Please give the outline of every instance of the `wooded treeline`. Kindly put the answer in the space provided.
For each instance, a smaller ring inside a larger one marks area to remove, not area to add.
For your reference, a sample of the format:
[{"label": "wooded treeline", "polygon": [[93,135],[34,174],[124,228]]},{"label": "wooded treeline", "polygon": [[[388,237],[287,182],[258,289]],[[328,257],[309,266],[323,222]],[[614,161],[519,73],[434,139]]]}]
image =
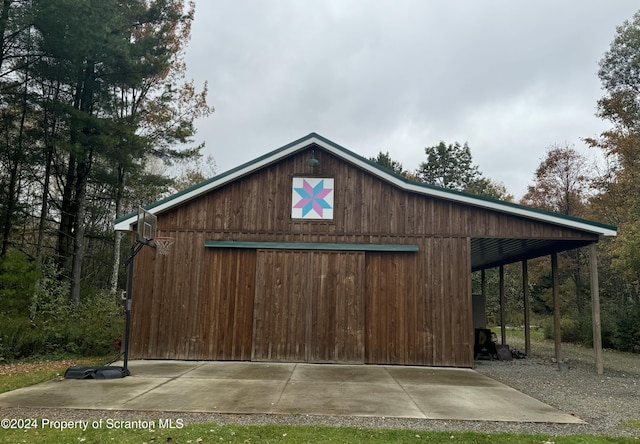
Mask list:
[{"label": "wooded treeline", "polygon": [[[602,324],[603,346],[640,353],[640,180],[640,73],[640,12],[619,27],[610,48],[600,61],[598,74],[605,94],[598,102],[597,116],[610,123],[612,127],[596,138],[585,138],[586,143],[602,156],[603,160],[594,165],[570,146],[551,146],[535,173],[534,181],[521,203],[557,212],[618,226],[618,237],[600,243],[599,260],[602,307]],[[561,278],[565,317],[563,323],[564,339],[588,342],[592,341],[588,268],[588,254],[580,250],[566,252],[559,258],[563,274]],[[537,295],[536,310],[541,313],[549,313],[551,309],[550,275],[547,264],[537,262],[530,277],[533,294]]]},{"label": "wooded treeline", "polygon": [[45,259],[53,259],[59,280],[69,283],[69,300],[78,305],[85,282],[89,288],[116,288],[120,246],[112,228],[114,218],[152,201],[171,189],[171,181],[166,175],[153,173],[147,166],[157,160],[170,163],[199,156],[200,146],[191,144],[194,133],[194,120],[214,111],[206,102],[206,85],[199,91],[185,77],[184,53],[194,15],[194,4],[177,0],[2,0],[0,14],[0,221],[2,228],[1,258],[5,258],[11,250],[24,253],[40,264]]}]

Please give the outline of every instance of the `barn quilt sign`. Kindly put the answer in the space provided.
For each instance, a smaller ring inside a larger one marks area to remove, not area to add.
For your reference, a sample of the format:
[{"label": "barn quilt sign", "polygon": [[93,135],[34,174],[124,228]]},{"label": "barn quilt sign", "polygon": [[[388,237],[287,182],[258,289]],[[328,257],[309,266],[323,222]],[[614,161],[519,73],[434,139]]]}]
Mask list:
[{"label": "barn quilt sign", "polygon": [[292,219],[310,219],[333,220],[334,198],[334,178],[316,178],[294,177],[292,187],[292,206],[291,215]]}]

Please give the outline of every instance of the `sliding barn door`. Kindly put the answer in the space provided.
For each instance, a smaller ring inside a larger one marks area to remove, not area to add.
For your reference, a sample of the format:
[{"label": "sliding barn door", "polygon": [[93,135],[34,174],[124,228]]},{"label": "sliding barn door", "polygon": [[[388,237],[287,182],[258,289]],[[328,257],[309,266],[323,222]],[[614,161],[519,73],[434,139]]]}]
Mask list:
[{"label": "sliding barn door", "polygon": [[298,251],[282,250],[258,250],[256,268],[256,286],[254,302],[254,318],[252,360],[262,361],[364,363],[364,274],[365,260],[364,253],[353,252]]}]

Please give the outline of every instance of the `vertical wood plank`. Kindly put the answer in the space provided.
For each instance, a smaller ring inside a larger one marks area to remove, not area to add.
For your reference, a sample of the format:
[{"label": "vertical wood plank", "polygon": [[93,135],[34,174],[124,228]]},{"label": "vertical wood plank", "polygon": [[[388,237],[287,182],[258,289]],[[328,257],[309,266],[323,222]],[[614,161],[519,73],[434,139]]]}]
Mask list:
[{"label": "vertical wood plank", "polygon": [[[363,306],[364,286],[355,279],[363,274],[364,253],[335,253],[295,251],[265,251],[260,252],[258,262],[258,276],[264,275],[264,289],[257,289],[256,296],[252,359],[300,362],[364,362],[363,330],[364,326]],[[276,319],[274,323],[264,322],[269,319]],[[264,303],[266,297],[269,301],[268,305]]]}]

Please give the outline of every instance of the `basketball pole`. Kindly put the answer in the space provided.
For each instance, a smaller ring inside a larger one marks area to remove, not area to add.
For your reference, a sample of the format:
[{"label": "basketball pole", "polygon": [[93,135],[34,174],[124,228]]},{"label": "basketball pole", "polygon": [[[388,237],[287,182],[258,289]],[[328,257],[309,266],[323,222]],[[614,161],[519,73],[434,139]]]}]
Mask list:
[{"label": "basketball pole", "polygon": [[124,348],[123,367],[122,371],[124,377],[130,375],[128,368],[129,350],[131,323],[131,308],[132,302],[133,282],[134,262],[134,258],[146,243],[136,239],[136,242],[131,246],[130,255],[124,266],[128,266],[127,287],[127,293],[125,309],[125,329]]}]

